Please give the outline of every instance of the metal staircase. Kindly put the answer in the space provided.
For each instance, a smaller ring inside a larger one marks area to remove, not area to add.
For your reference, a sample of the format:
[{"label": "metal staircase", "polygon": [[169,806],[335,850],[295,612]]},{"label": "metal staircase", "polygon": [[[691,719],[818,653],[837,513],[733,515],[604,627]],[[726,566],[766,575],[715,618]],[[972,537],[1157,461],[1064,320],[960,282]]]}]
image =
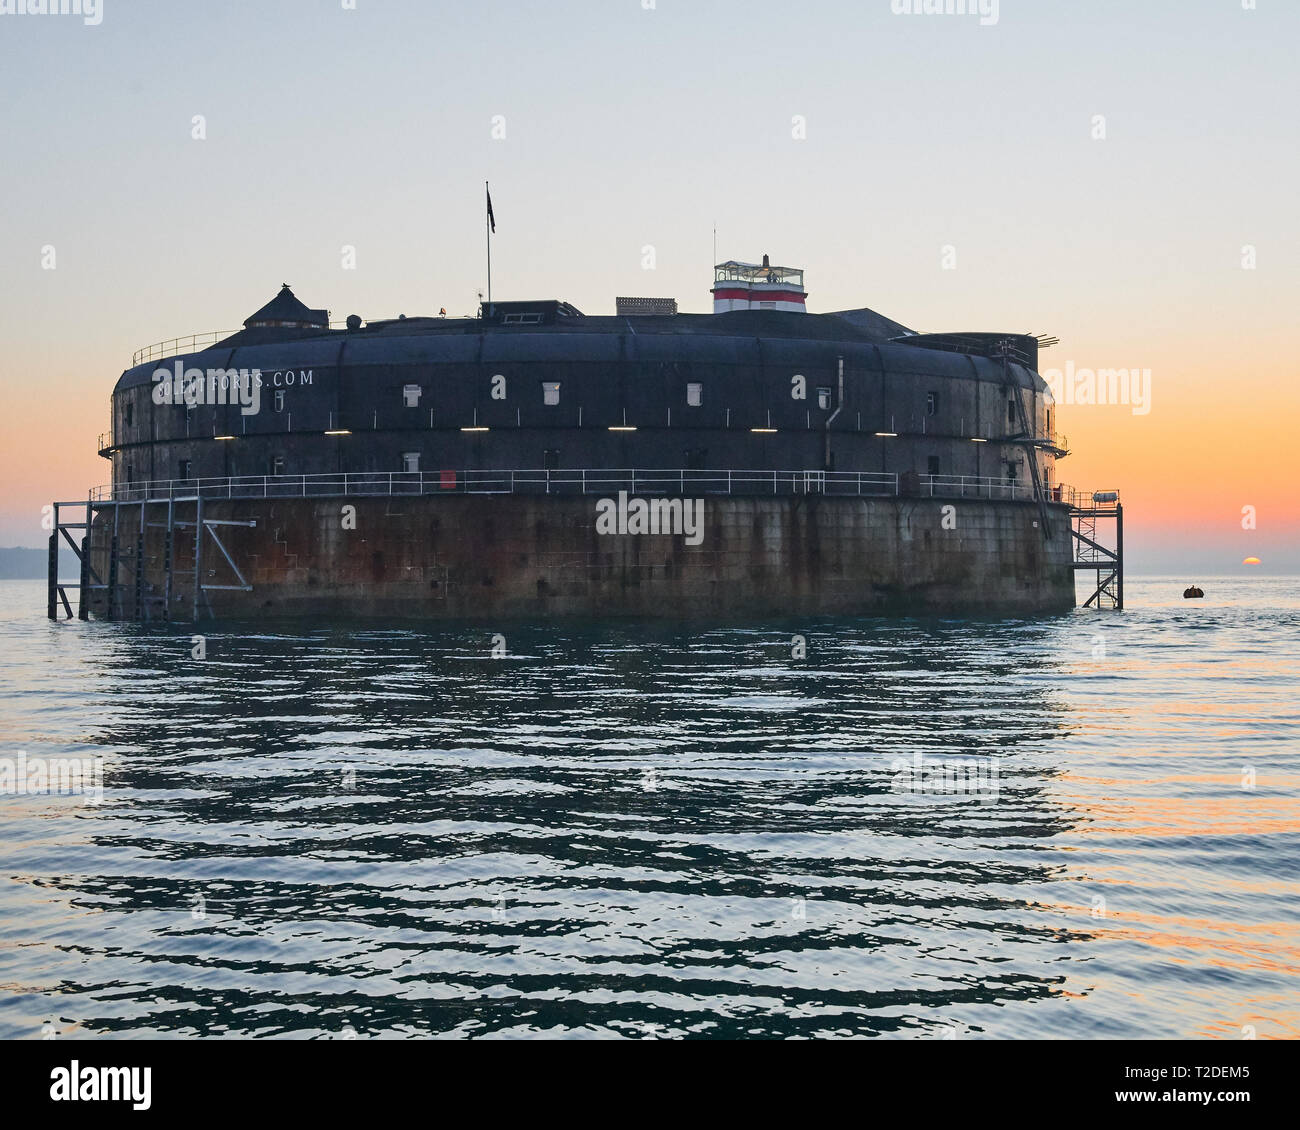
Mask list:
[{"label": "metal staircase", "polygon": [[[1110,607],[1121,611],[1124,606],[1123,581],[1123,513],[1119,491],[1072,492],[1068,498],[1074,553],[1074,571],[1093,571],[1096,575],[1094,591],[1082,606]],[[1100,530],[1098,523],[1113,520],[1113,547],[1103,544],[1104,527]]]}]

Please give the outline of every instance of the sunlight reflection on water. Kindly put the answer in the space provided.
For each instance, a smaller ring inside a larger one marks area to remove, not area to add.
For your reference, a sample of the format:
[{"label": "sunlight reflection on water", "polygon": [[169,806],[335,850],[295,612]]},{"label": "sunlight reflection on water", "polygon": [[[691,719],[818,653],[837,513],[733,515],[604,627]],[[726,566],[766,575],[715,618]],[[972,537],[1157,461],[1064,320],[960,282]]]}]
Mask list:
[{"label": "sunlight reflection on water", "polygon": [[[745,629],[623,624],[206,627],[208,660],[189,659],[189,629],[45,622],[41,582],[0,582],[1,756],[102,755],[106,803],[93,808],[70,796],[0,796],[0,1037],[37,1037],[42,1032],[163,1035],[459,1034],[960,1035],[1105,1037],[1300,1036],[1296,907],[1300,884],[1300,770],[1296,769],[1300,586],[1292,579],[1217,580],[1191,609],[1170,580],[1131,579],[1125,614],[1085,612],[1035,621],[839,620]],[[900,762],[996,765],[995,794],[900,793]],[[488,657],[495,631],[508,638],[509,662]],[[791,658],[793,632],[807,636],[807,659]]]}]

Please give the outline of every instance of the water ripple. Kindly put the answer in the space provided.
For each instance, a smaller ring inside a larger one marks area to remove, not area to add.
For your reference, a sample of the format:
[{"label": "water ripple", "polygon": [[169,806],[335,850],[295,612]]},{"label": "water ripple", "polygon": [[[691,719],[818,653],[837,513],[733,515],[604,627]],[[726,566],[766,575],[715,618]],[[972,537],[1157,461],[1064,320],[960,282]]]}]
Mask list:
[{"label": "water ripple", "polygon": [[[104,803],[45,793],[0,796],[0,1038],[61,1034],[327,1036],[902,1036],[1133,1037],[1300,1036],[1300,775],[1296,755],[1300,595],[1288,580],[1219,581],[1193,610],[1174,597],[1174,581],[1129,582],[1130,611],[1029,621],[848,620],[691,631],[658,625],[206,625],[207,660],[190,659],[190,629],[44,622],[40,584],[0,584],[3,756],[103,758]],[[492,658],[494,633],[507,636],[508,656]]]}]

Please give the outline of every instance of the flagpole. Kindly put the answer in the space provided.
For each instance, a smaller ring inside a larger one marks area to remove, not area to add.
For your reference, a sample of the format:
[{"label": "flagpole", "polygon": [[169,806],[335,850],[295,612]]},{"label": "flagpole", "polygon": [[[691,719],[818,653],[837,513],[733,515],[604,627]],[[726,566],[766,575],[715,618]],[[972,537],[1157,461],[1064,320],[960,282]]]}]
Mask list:
[{"label": "flagpole", "polygon": [[[487,292],[488,308],[487,313],[490,317],[492,311],[491,292],[491,237],[490,210],[485,216],[485,224],[487,247]],[[490,203],[490,187],[489,182],[485,181],[485,192]]]}]

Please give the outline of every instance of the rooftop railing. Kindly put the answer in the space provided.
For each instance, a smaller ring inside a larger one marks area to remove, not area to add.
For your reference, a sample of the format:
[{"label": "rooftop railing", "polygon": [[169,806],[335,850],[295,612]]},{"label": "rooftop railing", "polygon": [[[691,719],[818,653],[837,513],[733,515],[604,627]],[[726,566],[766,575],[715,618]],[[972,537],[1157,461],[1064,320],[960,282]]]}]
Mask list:
[{"label": "rooftop railing", "polygon": [[169,357],[184,353],[198,351],[238,332],[234,330],[220,330],[170,339],[150,345],[136,351],[133,355],[132,367],[151,360]]},{"label": "rooftop railing", "polygon": [[[165,340],[134,351],[132,362],[133,367],[145,362],[193,352],[212,345],[238,332],[238,330],[220,330],[194,334]],[[346,326],[346,320],[334,320],[329,323],[329,329],[342,328]]]},{"label": "rooftop railing", "polygon": [[[814,494],[855,497],[905,497],[959,499],[1035,500],[1031,484],[990,477],[801,470],[597,469],[444,470],[434,471],[337,473],[333,474],[244,476],[143,481],[95,488],[89,495],[94,502],[129,502],[202,498],[206,500],[341,497],[373,497],[463,494],[499,494],[614,495],[623,490],[630,495],[691,495],[773,496]],[[1067,486],[1048,486],[1048,501],[1072,504],[1090,496]]]}]

